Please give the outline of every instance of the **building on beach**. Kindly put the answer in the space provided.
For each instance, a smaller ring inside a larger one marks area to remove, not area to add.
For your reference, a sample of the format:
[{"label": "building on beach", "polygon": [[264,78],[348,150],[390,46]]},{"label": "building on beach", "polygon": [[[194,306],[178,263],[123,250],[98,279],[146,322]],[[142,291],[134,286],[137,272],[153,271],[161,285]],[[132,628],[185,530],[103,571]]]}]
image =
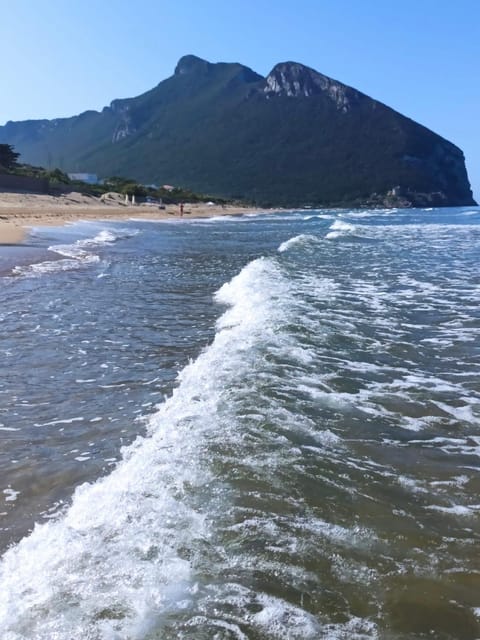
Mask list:
[{"label": "building on beach", "polygon": [[79,181],[84,182],[90,184],[97,184],[100,182],[98,178],[97,174],[89,173],[68,173],[69,180]]}]

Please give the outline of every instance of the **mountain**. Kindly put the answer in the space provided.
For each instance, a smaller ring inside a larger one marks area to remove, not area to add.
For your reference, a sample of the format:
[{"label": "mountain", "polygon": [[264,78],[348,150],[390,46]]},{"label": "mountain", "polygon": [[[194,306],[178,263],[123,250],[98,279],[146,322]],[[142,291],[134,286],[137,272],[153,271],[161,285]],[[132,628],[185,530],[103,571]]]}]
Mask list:
[{"label": "mountain", "polygon": [[115,175],[129,176],[144,183],[171,184],[214,195],[248,199],[263,205],[296,206],[300,205],[395,204],[456,206],[474,204],[461,150],[435,133],[379,102],[356,90],[298,63],[288,62],[277,64],[266,78],[238,63],[211,63],[189,54],[179,60],[174,74],[146,93],[135,98],[115,100],[100,112],[89,111],[70,118],[9,122],[0,129],[0,142],[14,145],[24,162],[70,171],[94,172],[103,177]]}]

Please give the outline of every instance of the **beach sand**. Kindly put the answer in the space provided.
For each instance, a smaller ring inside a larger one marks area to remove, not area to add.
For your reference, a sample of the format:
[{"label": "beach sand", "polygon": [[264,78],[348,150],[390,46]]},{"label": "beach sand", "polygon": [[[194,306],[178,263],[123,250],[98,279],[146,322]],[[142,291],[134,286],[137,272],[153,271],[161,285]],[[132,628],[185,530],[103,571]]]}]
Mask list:
[{"label": "beach sand", "polygon": [[[12,193],[0,192],[0,245],[21,243],[27,235],[28,227],[41,226],[58,226],[79,220],[99,219],[114,220],[137,218],[152,219],[152,220],[181,218],[179,205],[165,205],[165,209],[161,209],[156,205],[141,204],[137,205],[126,205],[123,201],[123,196],[115,194],[103,199],[74,192],[69,194],[57,196],[26,193]],[[238,215],[258,210],[253,208],[230,205],[223,206],[200,203],[184,203],[184,218],[224,216],[229,215]]]},{"label": "beach sand", "polygon": [[26,230],[21,226],[15,223],[7,222],[0,220],[0,245],[9,245],[21,243],[24,239],[26,235]]}]

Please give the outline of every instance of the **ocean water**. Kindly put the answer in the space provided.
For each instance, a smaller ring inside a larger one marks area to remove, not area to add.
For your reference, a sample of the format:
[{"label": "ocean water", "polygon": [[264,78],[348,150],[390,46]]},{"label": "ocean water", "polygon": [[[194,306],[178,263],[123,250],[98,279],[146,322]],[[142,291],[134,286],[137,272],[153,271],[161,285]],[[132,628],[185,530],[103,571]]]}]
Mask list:
[{"label": "ocean water", "polygon": [[0,636],[2,640],[307,639],[480,639],[480,208],[435,210],[347,211],[313,210],[206,220],[96,222],[33,230],[28,246],[2,254],[0,261],[0,548]]}]

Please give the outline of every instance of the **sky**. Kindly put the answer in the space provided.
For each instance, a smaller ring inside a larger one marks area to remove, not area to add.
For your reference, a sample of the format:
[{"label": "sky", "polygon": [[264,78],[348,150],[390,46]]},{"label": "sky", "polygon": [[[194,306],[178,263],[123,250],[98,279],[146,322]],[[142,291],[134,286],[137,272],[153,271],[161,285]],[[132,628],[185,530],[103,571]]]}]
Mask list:
[{"label": "sky", "polygon": [[476,199],[480,197],[480,0],[135,0],[81,0],[0,0],[0,78],[3,89],[0,104],[0,125],[12,120],[66,117],[91,109],[100,110],[114,99],[140,95],[171,75],[179,58],[186,54],[193,54],[213,62],[240,62],[265,76],[277,62],[290,61],[300,62],[365,93],[426,126],[460,147],[465,153],[468,173]]}]

